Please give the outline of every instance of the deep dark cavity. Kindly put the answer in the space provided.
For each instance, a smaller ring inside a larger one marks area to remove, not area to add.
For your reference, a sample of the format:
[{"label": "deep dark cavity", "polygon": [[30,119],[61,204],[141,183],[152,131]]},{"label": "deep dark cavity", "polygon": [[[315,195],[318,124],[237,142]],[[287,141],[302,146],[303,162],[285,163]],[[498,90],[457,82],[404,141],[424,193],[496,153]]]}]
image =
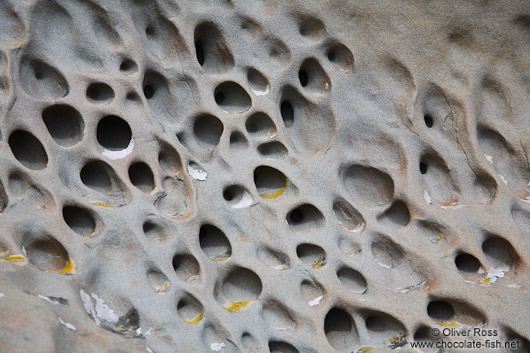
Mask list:
[{"label": "deep dark cavity", "polygon": [[280,110],[281,114],[285,127],[290,127],[293,125],[294,121],[294,111],[293,106],[287,101],[285,101],[281,103]]},{"label": "deep dark cavity", "polygon": [[128,123],[124,120],[116,116],[107,116],[100,120],[97,127],[97,139],[100,145],[110,150],[121,150],[126,148],[129,144],[132,138],[132,132]]}]

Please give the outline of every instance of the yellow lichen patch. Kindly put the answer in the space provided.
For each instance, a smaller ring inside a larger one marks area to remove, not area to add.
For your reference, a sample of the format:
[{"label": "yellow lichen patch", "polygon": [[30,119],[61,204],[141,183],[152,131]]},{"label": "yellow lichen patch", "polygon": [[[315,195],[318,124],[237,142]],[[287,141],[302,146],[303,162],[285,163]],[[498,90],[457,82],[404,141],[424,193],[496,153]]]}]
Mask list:
[{"label": "yellow lichen patch", "polygon": [[231,258],[229,257],[219,257],[215,258],[211,258],[211,260],[221,262],[226,261]]},{"label": "yellow lichen patch", "polygon": [[400,334],[396,336],[389,339],[389,342],[393,344],[398,344],[402,342],[405,338],[404,334],[402,333],[400,333]]},{"label": "yellow lichen patch", "polygon": [[70,275],[75,273],[75,264],[73,260],[71,259],[69,259],[67,263],[64,268],[64,269],[50,272],[54,272],[63,274]]},{"label": "yellow lichen patch", "polygon": [[160,293],[165,291],[169,286],[169,282],[167,281],[165,281],[160,287],[156,289],[156,292]]},{"label": "yellow lichen patch", "polygon": [[253,302],[253,300],[250,301],[234,302],[227,306],[224,306],[224,310],[225,309],[228,311],[236,312],[247,306]]},{"label": "yellow lichen patch", "polygon": [[486,285],[491,283],[491,279],[489,278],[482,278],[484,279],[480,280],[480,283]]},{"label": "yellow lichen patch", "polygon": [[85,237],[91,237],[95,235],[95,231],[94,231],[89,234],[85,235]]},{"label": "yellow lichen patch", "polygon": [[443,239],[444,238],[442,234],[440,234],[442,233],[438,234],[438,237],[437,242],[441,242]]},{"label": "yellow lichen patch", "polygon": [[28,262],[26,262],[26,258],[22,255],[9,255],[5,256],[3,255],[1,256],[0,257],[0,261],[3,261],[13,263],[19,265],[24,265]]},{"label": "yellow lichen patch", "polygon": [[462,325],[461,324],[455,321],[454,318],[451,318],[449,321],[445,322],[434,321],[438,324],[442,326],[454,328],[458,328]]},{"label": "yellow lichen patch", "polygon": [[355,351],[355,353],[370,353],[374,351],[375,349],[375,347],[371,346],[364,346]]},{"label": "yellow lichen patch", "polygon": [[325,267],[325,259],[320,258],[312,264],[312,268],[316,269],[320,269]]},{"label": "yellow lichen patch", "polygon": [[200,312],[196,317],[191,320],[186,320],[181,317],[181,320],[186,323],[192,325],[196,325],[200,323],[202,321],[203,317],[203,312]]},{"label": "yellow lichen patch", "polygon": [[100,201],[90,201],[90,203],[98,206],[104,208],[112,208],[113,206],[108,205]]},{"label": "yellow lichen patch", "polygon": [[288,186],[288,181],[286,178],[285,182],[285,186],[284,187],[273,192],[268,193],[264,193],[258,194],[263,198],[269,200],[273,200],[279,198],[286,190]]}]

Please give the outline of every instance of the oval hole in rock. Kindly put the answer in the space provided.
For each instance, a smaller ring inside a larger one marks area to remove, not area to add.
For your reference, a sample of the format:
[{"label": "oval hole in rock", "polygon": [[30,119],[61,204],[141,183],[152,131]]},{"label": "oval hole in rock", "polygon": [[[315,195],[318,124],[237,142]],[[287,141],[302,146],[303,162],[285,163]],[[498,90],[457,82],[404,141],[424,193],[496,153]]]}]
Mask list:
[{"label": "oval hole in rock", "polygon": [[512,245],[506,240],[498,236],[492,235],[488,235],[486,239],[482,244],[482,251],[486,256],[488,260],[492,262],[495,266],[499,267],[503,267],[509,269],[516,268],[520,260],[520,259]]},{"label": "oval hole in rock", "polygon": [[339,224],[345,229],[351,232],[359,232],[363,230],[365,226],[365,222],[363,216],[349,203],[345,200],[340,198],[333,203],[333,211],[336,219]]},{"label": "oval hole in rock", "polygon": [[296,252],[300,260],[306,265],[311,267],[315,269],[320,269],[325,267],[326,263],[326,253],[323,248],[319,246],[311,244],[305,243],[297,246]]},{"label": "oval hole in rock", "polygon": [[427,307],[427,313],[433,320],[438,321],[448,321],[454,316],[455,312],[453,308],[449,303],[442,301],[431,301]]},{"label": "oval hole in rock", "polygon": [[270,341],[269,344],[269,349],[270,353],[299,353],[299,352],[295,347],[288,343],[280,341]]},{"label": "oval hole in rock", "polygon": [[287,189],[288,185],[288,181],[286,177],[283,173],[276,169],[271,167],[265,166],[258,166],[254,171],[254,182],[259,195],[263,198],[269,200],[273,200],[279,198]]},{"label": "oval hole in rock", "polygon": [[129,59],[123,59],[121,63],[119,68],[122,73],[130,75],[135,73],[138,71],[138,67],[136,63],[133,60]]},{"label": "oval hole in rock", "polygon": [[276,159],[281,158],[287,155],[288,154],[288,150],[287,149],[281,142],[277,141],[273,141],[273,142],[264,143],[259,145],[257,149],[258,153],[264,157],[268,159]]},{"label": "oval hole in rock", "polygon": [[455,264],[459,271],[469,275],[472,274],[477,273],[480,268],[481,268],[481,264],[479,260],[471,254],[463,253],[456,256],[455,260]]},{"label": "oval hole in rock", "polygon": [[324,329],[327,340],[332,347],[338,351],[350,351],[352,347],[356,347],[359,343],[358,334],[353,320],[350,314],[344,310],[336,307],[333,307],[327,314],[324,321]]},{"label": "oval hole in rock", "polygon": [[96,82],[89,85],[86,91],[86,93],[88,100],[94,103],[109,103],[114,99],[115,95],[114,90],[108,85],[104,83],[100,82]]},{"label": "oval hole in rock", "polygon": [[273,137],[276,133],[276,127],[274,123],[270,117],[266,114],[262,112],[257,112],[259,113],[255,113],[248,118],[245,125],[248,133],[252,135],[259,136],[264,136]]},{"label": "oval hole in rock", "polygon": [[42,116],[43,120],[50,134],[57,144],[64,147],[68,147],[76,145],[82,139],[84,130],[84,122],[79,111],[68,105],[53,105],[43,109]]},{"label": "oval hole in rock", "polygon": [[97,128],[97,139],[99,144],[103,147],[109,150],[122,150],[128,147],[132,138],[132,132],[128,123],[120,117],[114,116],[106,116],[99,121]]},{"label": "oval hole in rock", "polygon": [[177,276],[184,281],[189,282],[200,278],[200,267],[198,262],[195,257],[189,254],[177,254],[173,259],[172,263]]},{"label": "oval hole in rock", "polygon": [[434,123],[434,121],[432,117],[428,114],[427,113],[424,117],[424,120],[425,124],[428,128],[432,128]]},{"label": "oval hole in rock", "polygon": [[250,86],[255,95],[262,95],[268,93],[269,89],[269,82],[267,78],[261,73],[255,69],[249,67],[247,74],[247,78]]},{"label": "oval hole in rock", "polygon": [[36,267],[44,271],[60,271],[65,268],[69,261],[69,257],[65,248],[53,237],[48,236],[34,241],[25,247],[29,261]]},{"label": "oval hole in rock", "polygon": [[386,173],[376,168],[371,167],[358,164],[348,166],[345,170],[340,172],[340,178],[350,196],[354,200],[358,200],[364,205],[369,208],[377,208],[388,204],[392,201],[394,194],[394,183],[392,178]]},{"label": "oval hole in rock", "polygon": [[180,299],[177,305],[177,310],[178,314],[182,321],[191,325],[195,325],[201,322],[203,318],[203,307],[201,303],[195,298],[190,295],[186,295]]},{"label": "oval hole in rock", "polygon": [[134,162],[129,168],[128,172],[131,183],[140,190],[145,193],[148,193],[152,191],[154,187],[154,177],[152,172],[150,168],[146,163],[142,162]]},{"label": "oval hole in rock", "polygon": [[231,245],[228,239],[224,233],[218,228],[212,225],[207,224],[200,227],[199,238],[200,246],[203,251],[207,257],[214,261],[225,261],[229,259],[231,255]]},{"label": "oval hole in rock", "polygon": [[328,93],[331,88],[331,81],[326,73],[320,64],[316,59],[312,58],[307,58],[302,64],[299,71],[299,79],[301,84],[305,89],[317,94]]},{"label": "oval hole in rock", "polygon": [[165,226],[161,223],[157,221],[153,220],[148,220],[143,223],[142,228],[146,238],[153,242],[157,243],[161,243],[167,239],[167,231]]},{"label": "oval hole in rock", "polygon": [[385,339],[387,337],[392,337],[397,335],[401,333],[406,334],[405,329],[402,323],[395,318],[387,314],[379,312],[369,313],[365,319],[365,325],[366,327],[374,337]]},{"label": "oval hole in rock", "polygon": [[22,58],[21,63],[19,77],[23,89],[28,94],[34,98],[42,100],[55,100],[66,96],[69,91],[69,86],[63,75],[55,68],[38,59]]},{"label": "oval hole in rock", "polygon": [[403,227],[409,224],[410,220],[410,214],[407,205],[402,200],[397,200],[392,203],[391,207],[386,210],[383,214],[377,217],[377,220],[381,223],[387,225],[398,225]]},{"label": "oval hole in rock", "polygon": [[250,270],[242,267],[237,267],[229,272],[222,284],[222,292],[226,298],[233,302],[246,302],[254,300],[258,298],[262,291],[262,284],[261,280],[257,274]]},{"label": "oval hole in rock", "polygon": [[283,101],[280,106],[280,111],[285,127],[289,128],[293,125],[294,121],[294,109],[292,105],[292,104],[287,101]]},{"label": "oval hole in rock", "polygon": [[162,141],[160,151],[158,156],[158,160],[159,164],[163,171],[171,175],[178,174],[182,167],[182,164],[180,156],[178,152],[170,145]]},{"label": "oval hole in rock", "polygon": [[64,206],[63,209],[63,218],[67,224],[73,231],[82,236],[92,236],[95,232],[96,222],[93,216],[86,210],[80,207],[74,206]]},{"label": "oval hole in rock", "polygon": [[313,230],[321,227],[324,221],[324,217],[320,211],[314,206],[310,204],[304,204],[299,206],[292,210],[288,213],[286,218],[290,228],[297,231],[304,231]]},{"label": "oval hole in rock", "polygon": [[337,272],[337,277],[342,284],[345,288],[347,292],[358,294],[366,293],[367,287],[367,282],[364,276],[359,272],[351,268],[345,266],[340,268]]},{"label": "oval hole in rock", "polygon": [[109,175],[107,166],[103,162],[97,161],[91,161],[84,166],[81,171],[80,174],[81,181],[88,187],[102,193],[107,193],[112,185],[111,177]]},{"label": "oval hole in rock", "polygon": [[194,32],[195,53],[198,62],[206,73],[211,74],[218,74],[230,70],[234,65],[233,55],[225,42],[225,40],[221,32],[215,24],[211,22],[203,22],[197,26]]},{"label": "oval hole in rock", "polygon": [[250,195],[247,190],[243,187],[239,185],[233,185],[226,187],[223,191],[223,198],[228,202],[231,207],[236,208],[241,208],[249,206],[252,204],[252,199]]},{"label": "oval hole in rock", "polygon": [[48,165],[48,156],[41,142],[32,134],[23,130],[15,130],[9,137],[8,143],[15,158],[23,165],[29,169],[36,170],[42,170]]},{"label": "oval hole in rock", "polygon": [[304,37],[309,38],[313,40],[319,40],[325,35],[326,31],[324,23],[320,20],[311,16],[309,17],[300,18],[298,22],[299,26],[299,33]]},{"label": "oval hole in rock", "polygon": [[194,125],[193,131],[196,138],[199,144],[203,147],[207,149],[212,150],[219,144],[219,141],[224,129],[222,122],[217,118],[211,115],[201,115],[195,120]]},{"label": "oval hole in rock", "polygon": [[223,111],[230,113],[242,113],[250,109],[251,105],[251,99],[247,92],[238,84],[234,82],[230,81],[228,82],[224,82],[217,86],[214,92],[215,101]]},{"label": "oval hole in rock", "polygon": [[334,41],[327,45],[326,53],[328,60],[336,66],[340,71],[352,70],[354,65],[354,58],[352,52],[344,45],[338,42]]}]

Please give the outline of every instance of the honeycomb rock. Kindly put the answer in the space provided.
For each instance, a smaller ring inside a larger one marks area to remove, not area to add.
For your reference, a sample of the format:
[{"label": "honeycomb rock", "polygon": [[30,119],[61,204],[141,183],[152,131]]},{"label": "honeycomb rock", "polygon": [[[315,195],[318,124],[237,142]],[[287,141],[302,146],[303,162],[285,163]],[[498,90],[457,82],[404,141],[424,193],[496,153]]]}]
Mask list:
[{"label": "honeycomb rock", "polygon": [[469,339],[479,342],[497,340],[502,347],[481,346],[483,352],[530,352],[530,165],[530,6],[527,0],[471,1],[423,1],[133,0],[4,0],[0,2],[0,352],[152,352],[244,352],[301,353],[390,351],[417,352],[463,352],[461,332],[474,332]]}]

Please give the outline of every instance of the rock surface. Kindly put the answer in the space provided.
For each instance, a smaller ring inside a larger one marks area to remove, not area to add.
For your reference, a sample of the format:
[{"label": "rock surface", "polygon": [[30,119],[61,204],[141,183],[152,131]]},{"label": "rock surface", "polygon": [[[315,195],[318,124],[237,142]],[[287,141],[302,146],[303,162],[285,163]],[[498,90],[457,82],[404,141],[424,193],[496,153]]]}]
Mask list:
[{"label": "rock surface", "polygon": [[2,0],[0,12],[0,352],[284,352],[438,351],[411,347],[416,342],[463,341],[462,337],[433,336],[431,328],[464,330],[475,328],[495,331],[496,337],[471,337],[477,341],[494,340],[519,342],[510,352],[530,352],[530,278],[527,261],[530,255],[530,3],[526,1],[436,1],[120,0]]}]

